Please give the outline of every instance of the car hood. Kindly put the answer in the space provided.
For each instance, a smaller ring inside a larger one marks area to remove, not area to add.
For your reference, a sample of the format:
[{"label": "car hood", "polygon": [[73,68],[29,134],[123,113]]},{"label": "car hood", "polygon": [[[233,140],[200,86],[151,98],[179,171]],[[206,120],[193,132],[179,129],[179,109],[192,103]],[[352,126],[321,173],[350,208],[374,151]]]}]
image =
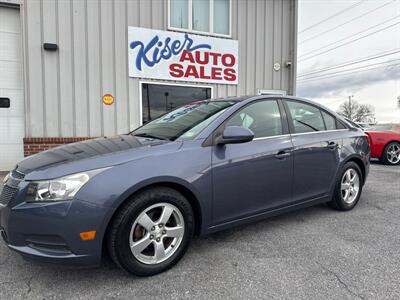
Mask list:
[{"label": "car hood", "polygon": [[111,166],[154,154],[154,152],[165,151],[160,149],[177,149],[180,143],[146,138],[139,138],[129,135],[119,135],[111,138],[103,137],[60,146],[31,156],[26,158],[16,165],[17,171],[24,174],[29,174],[26,179],[52,178],[83,171]]}]

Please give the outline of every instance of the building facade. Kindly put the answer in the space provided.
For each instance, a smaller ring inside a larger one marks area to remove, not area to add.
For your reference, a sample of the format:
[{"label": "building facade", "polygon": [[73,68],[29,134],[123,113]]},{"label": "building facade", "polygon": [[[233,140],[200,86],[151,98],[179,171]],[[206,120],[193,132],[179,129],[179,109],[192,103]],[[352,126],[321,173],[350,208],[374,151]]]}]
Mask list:
[{"label": "building facade", "polygon": [[28,155],[55,145],[93,137],[126,133],[165,112],[193,100],[220,97],[262,93],[295,93],[297,20],[297,0],[0,0],[0,170],[11,169],[24,155]]}]

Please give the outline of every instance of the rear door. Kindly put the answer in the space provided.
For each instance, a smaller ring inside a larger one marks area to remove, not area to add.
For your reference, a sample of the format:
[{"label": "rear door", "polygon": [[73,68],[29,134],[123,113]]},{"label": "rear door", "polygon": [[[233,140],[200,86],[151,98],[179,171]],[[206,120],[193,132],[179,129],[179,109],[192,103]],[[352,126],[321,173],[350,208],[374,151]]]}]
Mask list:
[{"label": "rear door", "polygon": [[339,164],[339,151],[342,141],[338,133],[336,123],[336,118],[328,113],[311,104],[300,101],[290,100],[284,101],[288,116],[294,150],[293,199],[295,202],[327,196],[334,181]]},{"label": "rear door", "polygon": [[213,217],[215,225],[250,216],[279,206],[283,206],[291,202],[293,166],[292,146],[283,107],[279,105],[277,100],[269,99],[250,103],[235,113],[217,131],[222,131],[227,126],[242,126],[253,131],[255,138],[251,142],[239,144],[213,145],[212,160],[213,192],[214,197],[213,206]]}]

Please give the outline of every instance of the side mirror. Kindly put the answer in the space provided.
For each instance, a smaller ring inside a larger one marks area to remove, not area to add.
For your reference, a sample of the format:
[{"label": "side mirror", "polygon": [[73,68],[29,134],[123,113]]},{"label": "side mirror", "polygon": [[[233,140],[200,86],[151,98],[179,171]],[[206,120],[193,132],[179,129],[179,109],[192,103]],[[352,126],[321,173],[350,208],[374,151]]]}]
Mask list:
[{"label": "side mirror", "polygon": [[221,136],[217,137],[216,140],[216,144],[218,145],[229,144],[244,143],[252,141],[254,137],[254,135],[252,131],[246,128],[239,126],[229,126],[224,129],[224,130]]}]

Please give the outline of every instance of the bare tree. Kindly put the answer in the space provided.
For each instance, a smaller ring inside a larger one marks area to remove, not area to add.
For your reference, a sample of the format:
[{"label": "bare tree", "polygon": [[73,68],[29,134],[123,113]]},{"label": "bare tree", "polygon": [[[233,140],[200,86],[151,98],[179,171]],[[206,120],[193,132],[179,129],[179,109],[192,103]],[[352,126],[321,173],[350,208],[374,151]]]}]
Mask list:
[{"label": "bare tree", "polygon": [[339,108],[338,113],[344,117],[349,119],[355,122],[372,122],[374,118],[375,114],[374,112],[374,108],[372,105],[364,104],[360,104],[356,101],[352,100],[352,102],[349,98],[349,101],[347,101],[341,104]]}]

